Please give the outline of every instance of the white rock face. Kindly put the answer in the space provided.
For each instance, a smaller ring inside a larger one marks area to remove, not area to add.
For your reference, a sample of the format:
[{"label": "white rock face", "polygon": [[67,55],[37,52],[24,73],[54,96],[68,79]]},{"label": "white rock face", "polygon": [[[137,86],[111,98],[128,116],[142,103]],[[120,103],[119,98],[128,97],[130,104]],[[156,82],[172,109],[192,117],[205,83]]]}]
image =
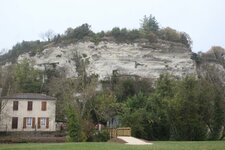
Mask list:
[{"label": "white rock face", "polygon": [[207,75],[212,73],[212,70],[214,74],[211,75],[220,81],[221,84],[222,82],[222,85],[225,85],[225,73],[224,66],[217,62],[204,62],[206,63],[202,63],[199,67],[198,65],[197,73],[198,75],[203,76],[207,76]]},{"label": "white rock face", "polygon": [[78,75],[76,69],[76,61],[74,61],[74,56],[77,54],[81,56],[84,61],[88,63],[86,70],[88,75],[95,74],[99,74],[99,80],[104,80],[111,76],[113,71],[116,70],[118,74],[127,75],[135,75],[148,78],[157,78],[162,73],[171,73],[178,76],[182,76],[188,74],[196,74],[196,70],[195,66],[194,61],[190,59],[191,51],[186,48],[180,44],[163,41],[156,44],[144,43],[122,44],[118,44],[114,42],[101,42],[97,45],[91,42],[81,42],[64,47],[51,47],[45,50],[41,53],[32,57],[27,54],[22,55],[17,59],[20,61],[25,58],[31,61],[36,68],[43,70],[45,66],[56,62],[56,68],[64,70],[67,77],[75,77]]}]

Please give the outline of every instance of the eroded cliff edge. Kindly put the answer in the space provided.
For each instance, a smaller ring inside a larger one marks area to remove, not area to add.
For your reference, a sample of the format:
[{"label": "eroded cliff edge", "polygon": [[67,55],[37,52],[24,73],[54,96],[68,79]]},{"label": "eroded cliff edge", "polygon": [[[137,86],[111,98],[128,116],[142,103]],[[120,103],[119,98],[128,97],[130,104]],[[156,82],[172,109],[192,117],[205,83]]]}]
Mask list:
[{"label": "eroded cliff edge", "polygon": [[190,74],[196,74],[196,67],[195,62],[191,58],[192,53],[190,49],[180,43],[169,42],[164,40],[160,40],[156,43],[151,43],[147,41],[138,41],[131,44],[123,43],[118,43],[110,41],[103,41],[96,45],[92,42],[87,41],[85,42],[79,42],[65,46],[49,46],[41,52],[33,56],[28,53],[18,56],[18,62],[26,58],[30,61],[35,68],[43,70],[47,67],[54,67],[59,70],[65,73],[66,77],[76,77],[78,74],[77,70],[78,64],[81,59],[85,65],[85,69],[88,75],[95,74],[99,76],[99,80],[104,80],[111,76],[113,72],[123,75],[134,75],[146,78],[157,78],[160,74],[165,73],[170,73],[177,76],[184,76]]}]

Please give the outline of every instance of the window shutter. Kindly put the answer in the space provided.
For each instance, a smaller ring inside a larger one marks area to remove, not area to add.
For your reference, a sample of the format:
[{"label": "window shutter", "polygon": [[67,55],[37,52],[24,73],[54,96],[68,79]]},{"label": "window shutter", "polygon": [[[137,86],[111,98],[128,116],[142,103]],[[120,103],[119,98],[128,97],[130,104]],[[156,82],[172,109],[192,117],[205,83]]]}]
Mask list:
[{"label": "window shutter", "polygon": [[26,118],[24,116],[23,121],[23,128],[26,128]]},{"label": "window shutter", "polygon": [[40,127],[40,118],[38,116],[38,130]]},{"label": "window shutter", "polygon": [[18,101],[13,101],[13,108],[14,112],[16,110],[18,110]]},{"label": "window shutter", "polygon": [[41,109],[42,111],[46,111],[47,106],[47,102],[43,101],[45,102],[42,102]]},{"label": "window shutter", "polygon": [[18,125],[18,117],[12,117],[12,129],[17,129]]},{"label": "window shutter", "polygon": [[28,105],[27,110],[30,110],[31,112],[32,108],[32,101],[28,101]]},{"label": "window shutter", "polygon": [[32,121],[32,128],[35,128],[35,118],[33,116]]},{"label": "window shutter", "polygon": [[46,128],[49,128],[49,118],[46,118]]}]

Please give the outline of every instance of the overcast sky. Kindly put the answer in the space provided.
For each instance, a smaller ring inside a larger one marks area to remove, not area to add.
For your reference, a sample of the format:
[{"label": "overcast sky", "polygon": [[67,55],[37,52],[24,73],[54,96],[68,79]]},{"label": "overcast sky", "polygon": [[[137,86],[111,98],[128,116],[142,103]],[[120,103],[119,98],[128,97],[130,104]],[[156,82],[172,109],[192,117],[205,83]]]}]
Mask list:
[{"label": "overcast sky", "polygon": [[34,40],[41,39],[40,34],[50,29],[57,33],[62,33],[69,27],[76,27],[84,23],[87,23],[91,25],[93,31],[109,30],[116,26],[119,27],[127,27],[128,29],[139,28],[140,24],[140,19],[142,19],[144,15],[149,15],[151,14],[156,17],[161,27],[171,27],[179,31],[183,31],[189,34],[193,41],[193,51],[206,51],[212,46],[217,45],[225,48],[225,0],[0,0],[0,50],[4,48],[9,49],[18,42],[25,40]]}]

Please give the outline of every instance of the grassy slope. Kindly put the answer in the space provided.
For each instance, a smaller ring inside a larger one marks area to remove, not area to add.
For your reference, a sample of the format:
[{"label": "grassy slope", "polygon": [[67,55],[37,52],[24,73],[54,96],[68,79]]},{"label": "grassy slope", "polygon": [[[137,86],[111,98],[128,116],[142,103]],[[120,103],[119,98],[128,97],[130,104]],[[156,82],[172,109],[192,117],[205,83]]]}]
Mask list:
[{"label": "grassy slope", "polygon": [[23,150],[74,150],[221,150],[225,149],[225,142],[223,141],[206,141],[204,142],[156,142],[155,141],[153,145],[145,146],[133,146],[121,144],[100,143],[69,143],[49,144],[0,144],[0,150],[6,149]]}]

